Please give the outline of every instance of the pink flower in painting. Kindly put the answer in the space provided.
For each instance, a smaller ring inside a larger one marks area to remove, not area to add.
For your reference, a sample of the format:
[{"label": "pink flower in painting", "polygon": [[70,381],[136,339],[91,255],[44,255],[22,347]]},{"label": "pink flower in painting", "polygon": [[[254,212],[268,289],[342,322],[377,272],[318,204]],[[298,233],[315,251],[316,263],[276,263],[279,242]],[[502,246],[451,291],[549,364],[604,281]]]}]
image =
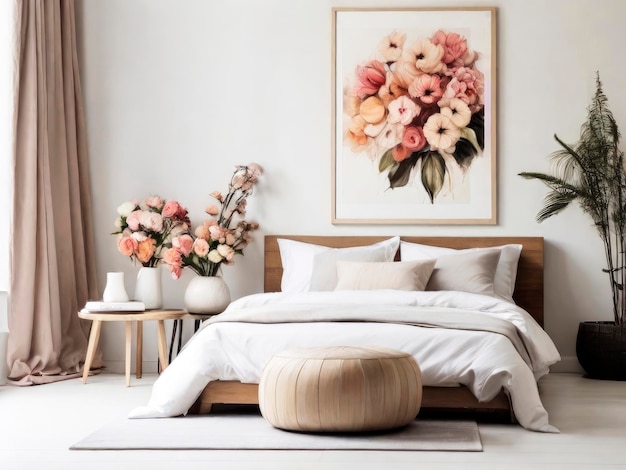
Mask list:
[{"label": "pink flower in painting", "polygon": [[392,158],[397,162],[400,162],[404,160],[410,156],[412,152],[401,144],[396,145],[391,151]]},{"label": "pink flower in painting", "polygon": [[363,66],[357,67],[357,82],[355,91],[357,96],[362,99],[376,94],[381,86],[385,84],[386,80],[386,76],[384,64],[379,61],[374,60]]},{"label": "pink flower in painting", "polygon": [[388,104],[389,113],[388,118],[388,122],[393,123],[400,123],[407,126],[413,119],[415,115],[419,114],[421,108],[407,96],[402,96]]},{"label": "pink flower in painting", "polygon": [[439,29],[431,38],[431,43],[443,46],[444,50],[442,61],[445,64],[450,64],[465,55],[467,51],[467,40],[456,32],[446,33]]},{"label": "pink flower in painting", "polygon": [[426,141],[422,127],[413,126],[409,126],[405,128],[404,133],[402,139],[402,145],[406,148],[411,151],[417,151],[422,149],[426,145]]},{"label": "pink flower in painting", "polygon": [[475,112],[483,107],[484,103],[484,75],[478,70],[474,68],[462,67],[455,71],[454,76],[458,81],[461,84],[465,85],[465,94],[469,101],[468,104],[474,113]]},{"label": "pink flower in painting", "polygon": [[409,87],[409,92],[411,96],[418,99],[424,104],[429,105],[438,101],[443,96],[443,91],[441,88],[441,79],[436,75],[431,75],[425,74],[418,77]]}]

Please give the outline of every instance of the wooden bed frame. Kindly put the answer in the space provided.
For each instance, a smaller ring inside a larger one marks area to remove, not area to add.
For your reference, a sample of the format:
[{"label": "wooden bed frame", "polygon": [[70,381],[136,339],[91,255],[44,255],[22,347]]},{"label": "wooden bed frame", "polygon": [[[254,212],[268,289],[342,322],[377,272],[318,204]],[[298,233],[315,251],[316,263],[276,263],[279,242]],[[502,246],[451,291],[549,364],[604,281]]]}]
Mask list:
[{"label": "wooden bed frame", "polygon": [[[514,299],[518,305],[526,310],[543,326],[543,237],[406,237],[400,238],[408,242],[459,249],[478,247],[488,247],[509,244],[519,244],[523,246],[519,262]],[[503,392],[489,402],[480,403],[465,386],[459,387],[424,387],[420,415],[425,415],[448,413],[467,413],[500,421],[515,421],[508,396]],[[267,235],[265,239],[265,259],[264,288],[265,292],[279,292],[282,276],[282,264],[277,239],[284,238],[309,243],[339,248],[368,245],[391,238],[387,236],[297,236]],[[194,413],[209,413],[214,404],[258,404],[258,385],[229,381],[215,381],[208,384],[189,412]]]}]

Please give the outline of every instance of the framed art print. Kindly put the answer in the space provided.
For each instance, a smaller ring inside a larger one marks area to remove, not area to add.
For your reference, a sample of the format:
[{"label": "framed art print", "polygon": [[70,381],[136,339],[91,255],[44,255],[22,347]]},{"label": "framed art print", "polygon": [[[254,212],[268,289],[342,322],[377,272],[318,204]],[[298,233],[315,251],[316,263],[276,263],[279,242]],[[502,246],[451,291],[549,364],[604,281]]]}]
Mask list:
[{"label": "framed art print", "polygon": [[377,9],[333,8],[333,137],[332,141],[333,173],[332,222],[336,224],[364,223],[405,224],[496,224],[495,70],[495,8]]}]

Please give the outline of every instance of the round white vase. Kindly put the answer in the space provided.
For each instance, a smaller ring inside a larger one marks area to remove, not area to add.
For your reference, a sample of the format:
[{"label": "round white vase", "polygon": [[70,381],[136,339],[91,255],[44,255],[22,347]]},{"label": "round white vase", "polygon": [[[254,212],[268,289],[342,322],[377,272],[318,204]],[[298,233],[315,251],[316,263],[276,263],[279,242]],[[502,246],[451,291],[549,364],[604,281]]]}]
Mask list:
[{"label": "round white vase", "polygon": [[197,276],[190,281],[185,291],[184,298],[184,302],[187,312],[199,314],[217,314],[223,312],[229,304],[231,299],[229,288],[221,276]]},{"label": "round white vase", "polygon": [[107,272],[107,281],[102,298],[104,302],[125,302],[129,300],[129,297],[126,291],[124,281],[124,272]]},{"label": "round white vase", "polygon": [[163,304],[162,295],[161,270],[157,267],[141,267],[138,272],[135,290],[135,300],[143,302],[146,309],[157,309],[162,308]]}]

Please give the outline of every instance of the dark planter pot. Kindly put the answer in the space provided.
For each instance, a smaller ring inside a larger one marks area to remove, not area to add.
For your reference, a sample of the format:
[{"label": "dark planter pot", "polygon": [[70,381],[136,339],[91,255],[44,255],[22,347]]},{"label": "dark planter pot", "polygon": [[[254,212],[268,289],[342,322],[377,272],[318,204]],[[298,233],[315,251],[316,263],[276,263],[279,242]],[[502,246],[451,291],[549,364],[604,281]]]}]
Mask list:
[{"label": "dark planter pot", "polygon": [[589,378],[605,380],[626,380],[626,328],[622,326],[617,326],[612,322],[589,322],[580,322],[576,344],[576,351],[579,362]]}]

